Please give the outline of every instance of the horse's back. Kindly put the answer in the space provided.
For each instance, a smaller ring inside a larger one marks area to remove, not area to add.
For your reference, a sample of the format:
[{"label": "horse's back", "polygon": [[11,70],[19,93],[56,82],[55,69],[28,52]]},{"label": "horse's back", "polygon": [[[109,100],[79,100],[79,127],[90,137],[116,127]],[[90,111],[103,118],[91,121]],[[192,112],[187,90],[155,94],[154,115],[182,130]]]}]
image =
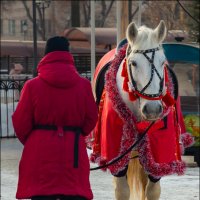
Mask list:
[{"label": "horse's back", "polygon": [[105,79],[105,74],[107,70],[108,69],[111,62],[114,59],[115,55],[115,49],[112,49],[112,50],[105,54],[100,60],[95,70],[93,82],[93,85],[96,98],[97,103],[99,103],[104,87]]}]

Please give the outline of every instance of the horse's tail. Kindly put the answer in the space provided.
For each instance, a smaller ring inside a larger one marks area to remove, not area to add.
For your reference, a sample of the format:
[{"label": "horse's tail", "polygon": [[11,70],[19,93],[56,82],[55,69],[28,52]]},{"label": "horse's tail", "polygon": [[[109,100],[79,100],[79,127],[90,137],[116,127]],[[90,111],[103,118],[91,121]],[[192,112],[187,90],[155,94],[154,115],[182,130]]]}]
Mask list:
[{"label": "horse's tail", "polygon": [[[147,183],[148,178],[139,162],[139,160],[138,158],[134,158],[129,161],[128,171],[127,174],[128,182],[130,189],[130,199],[139,200],[145,200],[145,190]],[[137,152],[133,152],[132,154],[133,156],[137,155]]]}]

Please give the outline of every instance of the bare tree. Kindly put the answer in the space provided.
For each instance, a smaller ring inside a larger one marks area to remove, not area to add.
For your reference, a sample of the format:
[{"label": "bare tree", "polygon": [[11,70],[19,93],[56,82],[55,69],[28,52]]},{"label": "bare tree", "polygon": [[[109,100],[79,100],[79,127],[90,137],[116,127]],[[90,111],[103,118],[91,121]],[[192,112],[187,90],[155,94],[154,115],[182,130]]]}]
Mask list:
[{"label": "bare tree", "polygon": [[80,27],[80,1],[76,0],[72,0],[71,3],[71,26],[74,27]]},{"label": "bare tree", "polygon": [[[129,21],[131,21],[135,18],[137,13],[138,13],[139,9],[139,5],[135,6],[137,5],[132,3],[134,2],[130,1],[129,2],[129,9],[130,7],[129,14]],[[143,9],[144,5],[148,6],[148,1],[144,0],[142,0],[142,7]],[[136,7],[132,12],[132,9],[133,5],[135,7]]]},{"label": "bare tree", "polygon": [[[112,8],[113,4],[115,1],[116,0],[112,0],[108,1],[106,0],[102,0],[100,1],[96,1],[96,5],[97,3],[99,8],[99,6],[101,7],[99,13],[97,10],[96,15],[98,16],[98,20],[95,20],[99,23],[96,23],[96,26],[99,27],[103,27],[110,12]],[[86,0],[82,1],[81,2],[81,9],[83,9],[83,13],[84,21],[83,23],[85,27],[90,26],[90,1]]]},{"label": "bare tree", "polygon": [[[45,24],[42,16],[42,12],[39,6],[39,5],[36,4],[36,7],[39,18],[39,23],[37,24],[38,26],[37,31],[41,37],[43,41],[44,39],[45,41]],[[31,2],[30,1],[22,0],[21,1],[26,11],[27,15],[27,16],[32,23],[33,23],[32,9],[31,11],[32,6],[30,9],[27,3]]]},{"label": "bare tree", "polygon": [[81,5],[83,10],[83,14],[84,20],[83,25],[87,27],[90,26],[90,1],[86,0],[85,1],[81,1]]},{"label": "bare tree", "polygon": [[184,18],[182,15],[182,19],[183,17],[185,22],[186,20],[186,24],[189,32],[189,35],[193,41],[198,42],[200,42],[200,31],[199,33],[200,27],[199,17],[200,15],[200,2],[198,0],[194,0],[192,1],[184,2],[178,5],[183,12],[185,16]]},{"label": "bare tree", "polygon": [[[147,26],[157,26],[157,25],[161,19],[165,20],[166,24],[167,24],[168,30],[177,29],[182,28],[183,30],[184,23],[179,23],[181,22],[180,15],[180,9],[177,8],[177,2],[175,1],[164,1],[166,2],[160,1],[149,1],[145,10],[146,11],[142,13],[142,17],[143,23],[144,21]],[[180,24],[182,24],[182,27],[180,27]]]},{"label": "bare tree", "polygon": [[[102,0],[101,1],[101,9],[102,7],[101,12],[101,16],[102,16],[99,26],[102,27],[103,27],[108,16],[115,0],[108,1]],[[106,2],[109,3],[107,7]]]},{"label": "bare tree", "polygon": [[7,11],[9,10],[9,5],[13,3],[12,1],[2,0],[0,2],[1,9]]}]

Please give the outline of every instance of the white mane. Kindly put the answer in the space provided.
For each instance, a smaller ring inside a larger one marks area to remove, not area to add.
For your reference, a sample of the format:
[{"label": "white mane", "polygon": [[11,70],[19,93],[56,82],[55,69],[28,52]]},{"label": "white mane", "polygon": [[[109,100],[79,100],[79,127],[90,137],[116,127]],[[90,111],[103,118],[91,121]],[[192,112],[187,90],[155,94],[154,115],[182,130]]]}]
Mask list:
[{"label": "white mane", "polygon": [[158,47],[159,44],[158,43],[156,39],[156,36],[154,30],[151,29],[145,26],[141,26],[138,30],[138,34],[135,41],[134,40],[134,44],[131,44],[132,51],[133,50],[146,50],[146,49]]}]

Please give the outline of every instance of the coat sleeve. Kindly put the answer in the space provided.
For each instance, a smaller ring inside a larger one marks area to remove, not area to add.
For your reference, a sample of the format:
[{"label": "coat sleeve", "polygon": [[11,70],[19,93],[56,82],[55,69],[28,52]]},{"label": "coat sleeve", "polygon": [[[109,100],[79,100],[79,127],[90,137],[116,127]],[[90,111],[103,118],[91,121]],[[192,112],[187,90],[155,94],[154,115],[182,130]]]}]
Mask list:
[{"label": "coat sleeve", "polygon": [[12,120],[14,129],[18,138],[22,144],[25,144],[26,140],[28,137],[32,129],[33,125],[33,106],[31,102],[31,98],[30,83],[31,82],[27,81],[24,86],[22,90],[19,102],[15,111],[12,116]]},{"label": "coat sleeve", "polygon": [[85,104],[86,112],[84,121],[83,130],[84,135],[88,135],[94,128],[96,124],[98,116],[98,109],[96,104],[94,98],[91,87],[91,84],[88,82],[86,85],[86,99]]}]

